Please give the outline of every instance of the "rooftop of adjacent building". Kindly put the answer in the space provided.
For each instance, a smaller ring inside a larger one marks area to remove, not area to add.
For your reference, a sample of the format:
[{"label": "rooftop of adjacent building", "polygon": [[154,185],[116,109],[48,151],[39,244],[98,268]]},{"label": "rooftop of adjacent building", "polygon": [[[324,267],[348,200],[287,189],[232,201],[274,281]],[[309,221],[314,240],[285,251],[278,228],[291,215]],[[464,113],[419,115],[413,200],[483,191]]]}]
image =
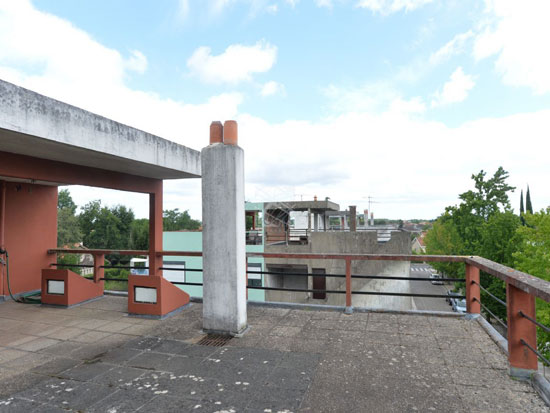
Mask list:
[{"label": "rooftop of adjacent building", "polygon": [[240,338],[233,338],[222,346],[201,346],[202,305],[196,302],[171,318],[158,320],[128,317],[126,298],[106,296],[101,299],[68,309],[55,308],[6,302],[0,304],[0,411],[142,411],[147,412],[188,411],[264,412],[467,411],[514,411],[542,412],[549,410],[530,385],[509,378],[506,356],[476,320],[458,316],[447,316],[359,312],[349,315],[334,311],[248,306],[249,330]]}]

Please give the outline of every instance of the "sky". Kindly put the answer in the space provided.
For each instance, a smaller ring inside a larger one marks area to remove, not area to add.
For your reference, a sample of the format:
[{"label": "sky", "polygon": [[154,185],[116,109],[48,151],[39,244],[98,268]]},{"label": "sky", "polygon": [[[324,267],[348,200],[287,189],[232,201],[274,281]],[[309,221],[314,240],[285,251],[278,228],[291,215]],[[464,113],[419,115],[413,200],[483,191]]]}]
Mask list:
[{"label": "sky", "polygon": [[[237,119],[239,126],[239,145],[245,150],[245,200],[256,202],[330,198],[344,209],[351,204],[367,210],[369,196],[373,201],[370,208],[378,218],[436,218],[448,205],[458,204],[458,195],[472,188],[471,175],[484,169],[491,176],[500,165],[510,173],[509,183],[518,188],[511,198],[513,208],[519,209],[519,191],[529,185],[535,210],[550,206],[550,54],[547,42],[550,37],[550,1],[544,0],[162,0],[0,0],[0,78],[24,87],[198,150],[208,145],[209,124],[214,120]],[[188,210],[195,219],[201,216],[200,179],[165,181],[164,208]],[[71,193],[79,206],[97,198],[107,205],[123,204],[131,207],[139,218],[149,215],[146,195],[71,186]]]}]

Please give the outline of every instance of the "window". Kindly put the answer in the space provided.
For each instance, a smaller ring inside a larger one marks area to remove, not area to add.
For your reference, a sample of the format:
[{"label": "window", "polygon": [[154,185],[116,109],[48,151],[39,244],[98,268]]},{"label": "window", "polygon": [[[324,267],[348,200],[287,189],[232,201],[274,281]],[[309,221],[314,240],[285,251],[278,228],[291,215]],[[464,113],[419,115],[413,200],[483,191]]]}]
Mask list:
[{"label": "window", "polygon": [[251,287],[261,287],[262,285],[262,274],[255,273],[262,271],[262,267],[261,263],[248,263],[247,273],[248,279],[248,286]]},{"label": "window", "polygon": [[165,268],[163,271],[163,277],[167,280],[171,282],[186,282],[186,270],[185,272],[186,265],[185,261],[163,261],[163,268]]}]

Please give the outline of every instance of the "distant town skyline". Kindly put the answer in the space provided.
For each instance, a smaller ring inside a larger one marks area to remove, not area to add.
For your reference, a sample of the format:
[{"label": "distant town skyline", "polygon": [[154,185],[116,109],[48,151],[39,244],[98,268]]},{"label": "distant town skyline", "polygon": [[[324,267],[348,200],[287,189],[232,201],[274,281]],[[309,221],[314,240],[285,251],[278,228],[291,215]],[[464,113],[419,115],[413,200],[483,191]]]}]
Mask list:
[{"label": "distant town skyline", "polygon": [[[240,144],[245,150],[246,200],[262,202],[330,197],[344,209],[355,204],[363,212],[371,195],[375,217],[393,219],[434,219],[448,206],[458,203],[457,195],[474,187],[471,175],[483,169],[491,176],[500,165],[510,173],[509,183],[518,188],[511,196],[512,207],[519,212],[520,189],[531,188],[534,211],[550,205],[548,150],[550,146],[550,56],[548,52],[550,2],[543,0],[432,1],[428,0],[177,0],[153,2],[143,0],[95,1],[47,0],[0,0],[0,78],[198,150],[207,145],[209,124],[213,120],[235,119],[239,122]],[[189,210],[193,217],[201,219],[200,179],[165,183],[164,209]],[[147,217],[147,196],[73,186],[71,193],[79,206],[99,197],[107,205],[122,204],[132,208],[138,217]]]}]

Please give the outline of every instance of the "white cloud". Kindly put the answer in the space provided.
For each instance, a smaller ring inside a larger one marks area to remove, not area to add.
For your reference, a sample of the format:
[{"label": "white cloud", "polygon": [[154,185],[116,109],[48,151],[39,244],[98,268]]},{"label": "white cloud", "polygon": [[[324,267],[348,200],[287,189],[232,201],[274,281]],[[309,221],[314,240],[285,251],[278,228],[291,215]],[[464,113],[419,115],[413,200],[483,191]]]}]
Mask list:
[{"label": "white cloud", "polygon": [[209,0],[210,5],[210,9],[212,13],[217,14],[221,13],[225,8],[227,6],[230,4],[235,2],[235,0]]},{"label": "white cloud", "polygon": [[282,95],[284,96],[286,94],[286,90],[284,86],[284,85],[274,81],[267,81],[262,87],[260,93],[264,97],[276,95]]},{"label": "white cloud", "polygon": [[238,4],[246,4],[249,8],[249,17],[255,17],[263,13],[276,14],[279,9],[279,4],[285,4],[293,8],[298,4],[299,0],[208,0],[208,8],[211,14],[216,16],[221,14],[229,7]]},{"label": "white cloud", "polygon": [[315,0],[315,5],[316,3],[317,7],[321,7],[332,8],[333,6],[333,0]]},{"label": "white cloud", "polygon": [[431,106],[436,107],[464,101],[467,97],[470,91],[475,85],[475,81],[473,76],[464,74],[462,67],[458,67],[451,75],[450,80],[445,83],[440,91],[436,92],[433,100]]},{"label": "white cloud", "polygon": [[417,114],[425,111],[425,105],[420,97],[414,97],[408,100],[402,97],[397,90],[387,83],[380,82],[364,84],[358,87],[345,87],[330,85],[322,91],[329,101],[329,111],[334,114],[351,113],[375,113],[379,114],[387,112],[406,114]]},{"label": "white cloud", "polygon": [[147,57],[140,52],[141,51],[134,50],[131,57],[127,59],[125,63],[125,67],[130,70],[143,74],[146,70],[148,65]]},{"label": "white cloud", "polygon": [[189,15],[190,11],[190,7],[189,0],[179,0],[178,7],[177,16],[180,21],[185,21]]},{"label": "white cloud", "polygon": [[468,32],[458,34],[452,39],[442,47],[431,55],[429,59],[430,63],[434,65],[439,64],[447,60],[453,56],[463,53],[466,45],[466,42],[474,36],[473,30],[466,31]]},{"label": "white cloud", "polygon": [[355,7],[368,9],[374,12],[379,13],[383,15],[387,15],[393,13],[403,11],[407,12],[412,11],[425,5],[432,2],[434,0],[359,0]]},{"label": "white cloud", "polygon": [[[132,89],[125,85],[125,79],[130,70],[139,72],[146,69],[146,59],[140,52],[134,52],[126,59],[121,53],[97,42],[89,35],[67,21],[35,9],[29,1],[19,0],[15,2],[0,0],[0,78],[43,94],[196,149],[206,146],[208,139],[208,126],[212,120],[236,118],[243,97],[237,93],[224,93],[195,104],[163,98],[154,93]],[[187,193],[181,189],[197,184],[186,181],[167,182],[166,188],[179,187],[180,194],[167,197],[166,207],[184,209],[191,208],[195,216],[200,215],[200,192]],[[128,194],[89,188],[80,192],[95,197],[104,196],[107,203],[121,202],[133,207],[138,216],[147,216],[147,203],[131,201],[140,197]],[[90,200],[84,196],[83,201]]]},{"label": "white cloud", "polygon": [[[274,124],[250,115],[239,115],[240,143],[246,154],[246,196],[248,200],[283,200],[300,199],[299,194],[316,195],[320,198],[328,196],[342,206],[357,204],[359,209],[366,208],[366,195],[373,195],[383,202],[374,206],[377,217],[434,217],[443,212],[445,206],[456,203],[458,194],[472,187],[471,174],[483,169],[492,172],[501,165],[512,174],[511,185],[535,179],[536,187],[545,188],[545,177],[550,171],[545,154],[533,150],[525,154],[525,158],[517,156],[517,137],[527,135],[546,152],[550,147],[546,136],[550,131],[550,110],[535,113],[472,121],[455,128],[446,127],[443,123],[430,121],[389,110],[382,113],[345,113],[333,118],[326,118],[316,122],[306,121],[290,121]],[[539,202],[550,202],[550,194],[541,189]],[[396,198],[407,199],[399,203]]]},{"label": "white cloud", "polygon": [[192,75],[199,77],[203,82],[215,84],[226,83],[235,84],[244,81],[250,81],[254,73],[263,73],[269,71],[276,61],[277,51],[276,47],[264,41],[260,41],[252,46],[247,46],[239,44],[230,45],[222,54],[212,56],[210,47],[201,47],[195,50],[191,57],[187,60],[187,65],[190,70]]},{"label": "white cloud", "polygon": [[[471,188],[470,175],[482,169],[492,172],[501,165],[511,173],[510,185],[521,186],[527,181],[536,196],[533,200],[537,209],[550,204],[546,181],[550,171],[547,155],[550,149],[550,110],[491,119],[480,119],[452,128],[440,122],[426,120],[422,116],[426,104],[419,98],[406,98],[389,85],[383,83],[353,88],[333,85],[324,91],[334,106],[328,115],[318,120],[290,120],[276,123],[238,111],[243,96],[236,94],[220,94],[195,105],[168,99],[149,92],[131,89],[123,82],[129,70],[123,54],[99,43],[86,33],[66,21],[34,9],[27,1],[0,1],[0,78],[67,102],[197,149],[207,145],[209,125],[212,120],[238,119],[239,125],[239,141],[246,153],[246,199],[260,201],[297,199],[318,196],[320,200],[327,196],[342,206],[357,204],[360,210],[366,207],[366,195],[376,196],[381,203],[375,205],[374,212],[377,217],[403,218],[436,217],[446,206],[457,202],[457,194]],[[165,181],[164,208],[190,209],[193,217],[200,217],[201,205],[200,184],[198,180]],[[138,216],[147,216],[148,202],[145,196],[88,188],[71,188],[79,204],[101,196],[107,204],[121,203],[132,207]],[[523,136],[529,136],[530,144],[538,149],[517,154],[517,140]]]},{"label": "white cloud", "polygon": [[494,1],[486,0],[487,11],[490,18],[482,24],[481,32],[476,38],[474,50],[474,56],[479,60],[492,56],[496,56],[495,67],[502,77],[504,83],[514,86],[525,86],[531,88],[534,93],[539,94],[550,93],[550,56],[548,42],[550,38],[550,26],[549,22],[550,10],[550,2],[546,0],[527,0],[523,1],[511,0]]}]

